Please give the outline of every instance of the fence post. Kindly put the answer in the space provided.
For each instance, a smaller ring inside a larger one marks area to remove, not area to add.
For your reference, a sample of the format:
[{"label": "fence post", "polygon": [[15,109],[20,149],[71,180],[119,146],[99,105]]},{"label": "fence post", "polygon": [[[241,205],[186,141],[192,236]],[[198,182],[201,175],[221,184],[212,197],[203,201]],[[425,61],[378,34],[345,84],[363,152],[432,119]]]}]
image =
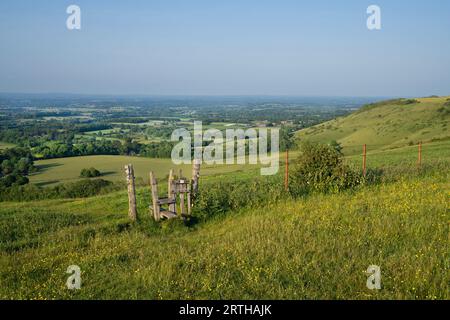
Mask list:
[{"label": "fence post", "polygon": [[367,146],[365,143],[363,146],[363,175],[365,178],[366,174],[366,164],[367,150]]},{"label": "fence post", "polygon": [[136,221],[137,214],[136,203],[135,182],[134,171],[133,166],[130,164],[125,166],[127,182],[128,189],[129,209],[129,217],[132,221]]},{"label": "fence post", "polygon": [[157,221],[161,220],[160,219],[160,209],[158,201],[159,201],[158,191],[157,182],[154,174],[153,171],[150,171],[150,180],[152,196],[152,202],[154,219]]},{"label": "fence post", "polygon": [[418,149],[418,166],[420,169],[422,162],[422,142],[419,142]]},{"label": "fence post", "polygon": [[[174,184],[173,170],[171,169],[169,173],[168,188],[168,199],[177,201],[176,200],[176,192]],[[174,212],[176,212],[176,203],[173,203],[169,205],[169,211]]]},{"label": "fence post", "polygon": [[285,160],[285,191],[288,191],[289,185],[289,151],[290,150],[286,149]]},{"label": "fence post", "polygon": [[200,172],[200,161],[194,158],[193,163],[192,170],[191,185],[188,187],[190,188],[187,197],[188,214],[190,217],[192,208],[194,205],[198,191],[199,180]]},{"label": "fence post", "polygon": [[192,173],[192,193],[195,194],[198,192],[198,186],[200,170],[200,163],[198,160],[194,160],[193,164]]}]

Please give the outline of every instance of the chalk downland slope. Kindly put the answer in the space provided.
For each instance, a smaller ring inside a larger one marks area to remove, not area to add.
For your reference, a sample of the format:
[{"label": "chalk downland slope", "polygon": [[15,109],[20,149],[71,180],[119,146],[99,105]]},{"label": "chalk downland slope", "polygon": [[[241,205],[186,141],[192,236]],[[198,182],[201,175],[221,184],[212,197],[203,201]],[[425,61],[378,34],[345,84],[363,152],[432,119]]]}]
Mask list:
[{"label": "chalk downland slope", "polygon": [[363,144],[369,145],[371,150],[385,150],[414,145],[421,141],[425,143],[432,142],[450,140],[450,97],[432,97],[428,98],[408,99],[400,99],[384,101],[364,106],[359,110],[345,117],[341,117],[298,132],[298,137],[303,140],[328,143],[333,140],[340,142],[344,148],[344,154],[349,155],[359,153]]}]

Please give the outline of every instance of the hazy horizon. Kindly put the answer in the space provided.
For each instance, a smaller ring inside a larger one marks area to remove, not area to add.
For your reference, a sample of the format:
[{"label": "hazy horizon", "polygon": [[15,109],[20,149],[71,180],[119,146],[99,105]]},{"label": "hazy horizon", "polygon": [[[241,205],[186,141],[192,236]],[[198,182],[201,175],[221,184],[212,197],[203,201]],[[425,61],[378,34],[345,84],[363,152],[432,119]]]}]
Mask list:
[{"label": "hazy horizon", "polygon": [[[23,94],[67,94],[123,96],[242,96],[339,97],[418,97],[432,95],[448,95],[450,86],[450,43],[444,39],[450,39],[450,3],[446,1],[424,1],[351,0],[344,2],[321,0],[312,2],[300,1],[236,1],[218,2],[195,0],[188,3],[181,1],[135,1],[124,3],[111,2],[102,0],[50,1],[5,0],[0,3],[0,71],[0,92]],[[381,7],[382,30],[369,31],[366,26],[367,7],[373,3]],[[68,30],[66,26],[67,6],[75,4],[81,8],[81,30]]]}]

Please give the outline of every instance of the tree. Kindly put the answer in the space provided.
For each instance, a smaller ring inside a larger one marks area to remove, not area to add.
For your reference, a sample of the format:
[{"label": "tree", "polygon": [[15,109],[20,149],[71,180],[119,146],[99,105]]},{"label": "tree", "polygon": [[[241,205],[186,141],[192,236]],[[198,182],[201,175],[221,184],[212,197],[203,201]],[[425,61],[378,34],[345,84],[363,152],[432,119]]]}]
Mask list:
[{"label": "tree", "polygon": [[7,175],[13,172],[14,168],[14,165],[12,161],[8,159],[6,160],[4,160],[1,165],[2,173],[5,175]]},{"label": "tree", "polygon": [[281,127],[280,132],[280,151],[283,151],[290,150],[294,147],[295,143],[294,138],[293,140],[294,129],[292,128],[285,127]]},{"label": "tree", "polygon": [[21,158],[17,163],[16,165],[16,169],[22,174],[28,174],[30,164],[30,160],[27,158]]}]

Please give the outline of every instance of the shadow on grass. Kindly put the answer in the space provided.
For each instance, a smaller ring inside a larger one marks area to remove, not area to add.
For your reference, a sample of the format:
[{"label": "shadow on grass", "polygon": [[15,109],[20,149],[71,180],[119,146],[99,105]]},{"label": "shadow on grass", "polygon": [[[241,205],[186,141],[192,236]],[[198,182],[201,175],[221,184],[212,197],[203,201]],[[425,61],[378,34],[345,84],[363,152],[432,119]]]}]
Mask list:
[{"label": "shadow on grass", "polygon": [[44,187],[50,185],[56,184],[60,182],[59,180],[49,180],[51,181],[48,181],[38,182],[34,184],[39,187]]},{"label": "shadow on grass", "polygon": [[105,172],[101,172],[101,176],[100,174],[101,177],[105,176],[114,175],[118,173],[115,171],[107,171]]},{"label": "shadow on grass", "polygon": [[62,166],[63,164],[55,162],[53,163],[46,164],[40,165],[36,165],[38,172],[36,172],[36,174],[39,173],[44,172],[52,168]]}]

